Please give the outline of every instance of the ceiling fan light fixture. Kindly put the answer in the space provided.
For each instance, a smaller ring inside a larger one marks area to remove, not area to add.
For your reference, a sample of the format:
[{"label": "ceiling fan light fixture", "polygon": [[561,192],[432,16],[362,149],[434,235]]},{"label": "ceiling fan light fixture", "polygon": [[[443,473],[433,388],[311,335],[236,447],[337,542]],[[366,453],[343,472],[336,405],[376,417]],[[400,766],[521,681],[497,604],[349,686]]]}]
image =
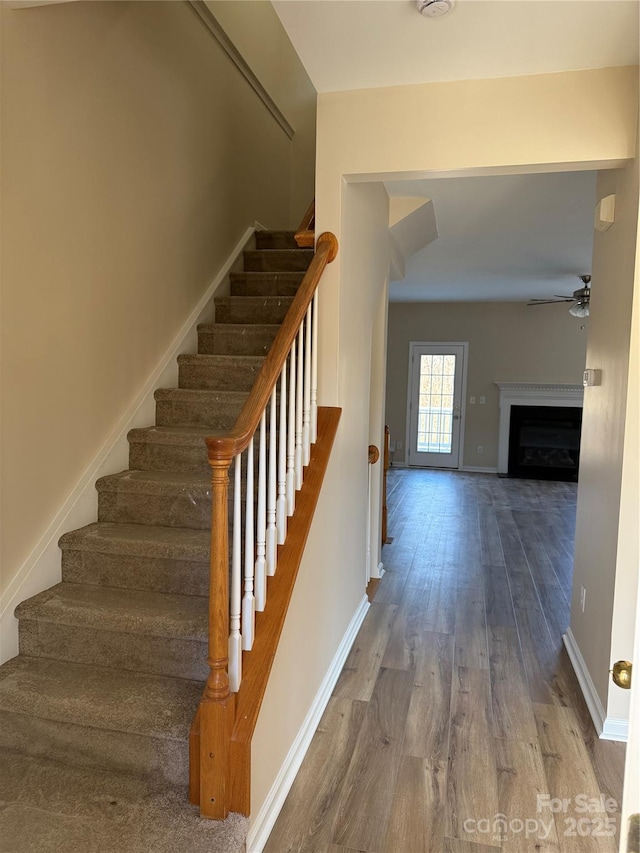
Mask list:
[{"label": "ceiling fan light fixture", "polygon": [[582,275],[578,277],[583,282],[583,287],[575,290],[571,296],[567,296],[556,294],[554,298],[541,299],[537,298],[530,300],[527,304],[528,307],[549,304],[566,303],[571,302],[573,303],[568,310],[571,315],[580,318],[589,317],[590,311],[589,307],[591,290],[591,275]]},{"label": "ceiling fan light fixture", "polygon": [[589,317],[589,301],[583,301],[576,303],[569,308],[569,312],[572,316],[576,317],[581,318]]}]

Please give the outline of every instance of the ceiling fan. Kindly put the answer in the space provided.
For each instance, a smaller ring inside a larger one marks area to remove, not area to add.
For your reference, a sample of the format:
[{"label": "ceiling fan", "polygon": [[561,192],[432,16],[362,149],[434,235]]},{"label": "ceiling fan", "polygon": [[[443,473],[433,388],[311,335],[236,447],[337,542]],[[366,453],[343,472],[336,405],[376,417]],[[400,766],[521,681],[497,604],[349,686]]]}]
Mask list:
[{"label": "ceiling fan", "polygon": [[563,296],[557,295],[553,298],[549,299],[533,299],[528,302],[526,306],[534,306],[546,304],[563,303],[572,303],[569,312],[572,316],[583,318],[589,316],[590,293],[591,291],[590,285],[591,279],[591,275],[583,275],[579,277],[584,286],[573,292],[572,296]]}]

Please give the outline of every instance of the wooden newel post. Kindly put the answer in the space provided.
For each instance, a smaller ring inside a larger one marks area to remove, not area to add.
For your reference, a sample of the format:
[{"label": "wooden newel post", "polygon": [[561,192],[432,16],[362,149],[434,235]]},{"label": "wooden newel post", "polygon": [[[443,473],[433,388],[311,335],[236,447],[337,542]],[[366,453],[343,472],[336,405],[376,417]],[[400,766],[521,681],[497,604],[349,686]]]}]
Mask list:
[{"label": "wooden newel post", "polygon": [[214,440],[208,441],[209,460],[212,470],[212,525],[210,582],[208,662],[210,670],[200,708],[200,813],[204,818],[223,819],[228,816],[231,785],[230,744],[234,722],[235,696],[230,693],[228,671],[229,605],[228,473],[233,457],[233,449],[219,446],[222,442]]}]

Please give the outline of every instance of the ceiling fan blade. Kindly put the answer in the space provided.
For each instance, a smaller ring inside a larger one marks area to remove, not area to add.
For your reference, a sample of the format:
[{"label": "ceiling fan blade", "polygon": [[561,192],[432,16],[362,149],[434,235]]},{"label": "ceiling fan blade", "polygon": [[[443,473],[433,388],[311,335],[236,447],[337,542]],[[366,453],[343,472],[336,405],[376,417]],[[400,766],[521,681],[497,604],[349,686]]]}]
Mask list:
[{"label": "ceiling fan blade", "polygon": [[544,300],[540,299],[530,300],[527,304],[529,307],[538,305],[553,304],[558,304],[564,302],[573,302],[573,299],[565,298],[558,299],[552,299]]}]

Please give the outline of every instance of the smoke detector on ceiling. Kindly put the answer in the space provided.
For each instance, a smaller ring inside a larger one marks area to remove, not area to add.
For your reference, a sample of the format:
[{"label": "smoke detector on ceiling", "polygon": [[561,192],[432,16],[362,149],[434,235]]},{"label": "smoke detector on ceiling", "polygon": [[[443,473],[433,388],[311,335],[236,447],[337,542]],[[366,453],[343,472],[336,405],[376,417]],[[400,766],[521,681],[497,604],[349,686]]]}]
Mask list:
[{"label": "smoke detector on ceiling", "polygon": [[424,16],[433,18],[437,17],[441,17],[451,11],[456,0],[417,0],[417,7],[419,12]]}]

